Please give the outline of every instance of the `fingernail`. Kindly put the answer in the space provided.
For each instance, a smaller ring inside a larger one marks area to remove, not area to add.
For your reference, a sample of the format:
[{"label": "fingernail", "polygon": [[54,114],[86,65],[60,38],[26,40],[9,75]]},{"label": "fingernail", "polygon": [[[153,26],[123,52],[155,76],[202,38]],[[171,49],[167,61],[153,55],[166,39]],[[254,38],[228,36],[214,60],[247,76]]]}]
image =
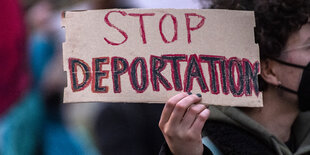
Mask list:
[{"label": "fingernail", "polygon": [[203,96],[199,93],[195,95],[199,96],[197,97],[201,97]]},{"label": "fingernail", "polygon": [[187,92],[188,96],[189,95],[193,94],[191,92]]}]

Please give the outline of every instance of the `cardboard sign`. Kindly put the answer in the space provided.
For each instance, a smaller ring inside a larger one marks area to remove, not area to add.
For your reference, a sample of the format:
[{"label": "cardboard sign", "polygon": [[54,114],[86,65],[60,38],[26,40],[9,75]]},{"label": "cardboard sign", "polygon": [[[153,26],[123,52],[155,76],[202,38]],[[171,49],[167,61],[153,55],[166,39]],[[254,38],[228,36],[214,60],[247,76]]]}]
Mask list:
[{"label": "cardboard sign", "polygon": [[258,107],[262,105],[262,93],[258,91],[258,75],[260,71],[259,58],[259,49],[254,37],[255,18],[253,12],[246,11],[213,10],[175,9],[112,9],[108,10],[94,10],[65,12],[62,22],[66,32],[66,40],[63,46],[64,69],[67,74],[67,86],[64,91],[64,102],[118,102],[165,103],[170,97],[181,92],[202,93],[202,103],[217,105]]}]

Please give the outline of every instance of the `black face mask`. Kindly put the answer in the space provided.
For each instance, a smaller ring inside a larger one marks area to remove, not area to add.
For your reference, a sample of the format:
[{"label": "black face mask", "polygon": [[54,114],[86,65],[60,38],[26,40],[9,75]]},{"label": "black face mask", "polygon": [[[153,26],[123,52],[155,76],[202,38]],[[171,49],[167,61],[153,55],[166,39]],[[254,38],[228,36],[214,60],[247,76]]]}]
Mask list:
[{"label": "black face mask", "polygon": [[285,62],[277,59],[272,59],[282,64],[294,67],[303,69],[304,70],[302,76],[299,86],[298,91],[293,90],[289,88],[282,86],[284,85],[279,85],[279,89],[280,88],[284,90],[298,95],[299,108],[302,112],[310,110],[310,63],[305,67],[306,66],[302,66]]}]

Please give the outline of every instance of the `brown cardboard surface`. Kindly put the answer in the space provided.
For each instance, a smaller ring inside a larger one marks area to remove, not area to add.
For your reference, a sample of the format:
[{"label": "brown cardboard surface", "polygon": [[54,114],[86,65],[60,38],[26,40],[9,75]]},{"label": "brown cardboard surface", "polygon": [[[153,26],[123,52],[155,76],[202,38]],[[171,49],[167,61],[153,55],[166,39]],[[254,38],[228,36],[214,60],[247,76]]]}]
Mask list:
[{"label": "brown cardboard surface", "polygon": [[66,31],[66,40],[63,44],[63,56],[64,70],[67,74],[67,86],[64,91],[64,103],[79,102],[128,102],[151,103],[163,103],[177,93],[189,91],[202,94],[202,103],[216,105],[258,107],[262,106],[262,93],[257,91],[257,74],[259,74],[259,46],[255,44],[254,33],[255,21],[254,12],[248,11],[177,9],[112,9],[108,10],[96,10],[74,11],[64,12],[62,23]]}]

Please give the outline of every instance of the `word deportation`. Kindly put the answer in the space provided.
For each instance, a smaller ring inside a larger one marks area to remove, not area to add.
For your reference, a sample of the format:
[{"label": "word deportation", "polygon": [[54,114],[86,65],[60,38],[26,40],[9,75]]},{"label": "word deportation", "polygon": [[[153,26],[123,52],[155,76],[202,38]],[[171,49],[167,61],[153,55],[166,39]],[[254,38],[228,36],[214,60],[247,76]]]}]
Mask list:
[{"label": "word deportation", "polygon": [[[102,81],[109,78],[109,73],[111,73],[113,84],[113,93],[122,93],[121,84],[121,76],[125,76],[126,72],[128,74],[132,88],[138,93],[143,93],[148,88],[151,82],[153,91],[160,91],[160,83],[167,91],[171,90],[189,92],[192,90],[194,79],[195,79],[203,93],[210,92],[213,94],[220,94],[219,83],[220,80],[222,93],[226,95],[230,93],[236,97],[240,97],[244,95],[251,96],[253,90],[257,97],[259,93],[258,86],[259,61],[252,63],[247,59],[240,59],[236,57],[227,58],[223,56],[207,55],[198,55],[194,54],[190,55],[180,54],[170,54],[159,56],[151,55],[149,59],[149,71],[146,59],[143,57],[135,57],[130,64],[126,58],[114,56],[112,57],[100,57],[92,59],[92,68],[83,60],[75,58],[69,58],[68,60],[71,82],[71,87],[74,92],[81,91],[91,84],[91,89],[93,93],[107,93],[109,90],[109,86],[102,85]],[[208,86],[205,79],[205,74],[202,68],[202,63],[207,63],[210,82],[210,89]],[[162,73],[166,68],[167,64],[171,64],[171,79],[169,79]],[[187,64],[184,74],[181,77],[180,65],[180,61]],[[83,79],[82,81],[78,79],[77,71],[78,67],[82,70]],[[106,71],[102,69],[102,65],[110,65],[111,69]],[[220,73],[220,77],[218,77],[218,69]]]}]

